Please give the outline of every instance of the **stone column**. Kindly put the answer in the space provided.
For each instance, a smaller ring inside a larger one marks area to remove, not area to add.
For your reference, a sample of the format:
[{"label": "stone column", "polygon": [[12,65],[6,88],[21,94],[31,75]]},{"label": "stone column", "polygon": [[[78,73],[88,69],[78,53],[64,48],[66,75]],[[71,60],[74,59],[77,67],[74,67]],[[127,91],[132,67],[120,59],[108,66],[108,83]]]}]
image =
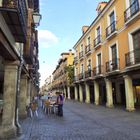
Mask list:
[{"label": "stone column", "polygon": [[74,95],[75,93],[75,100],[78,100],[78,93],[77,86],[75,84],[74,91],[75,89]]},{"label": "stone column", "polygon": [[83,86],[79,85],[79,92],[80,102],[83,102],[83,94],[82,87]]},{"label": "stone column", "polygon": [[23,75],[21,76],[20,87],[20,92],[19,107],[19,117],[22,118],[26,118],[27,116],[26,105],[27,97],[28,83],[28,79],[26,78],[29,78],[25,75]]},{"label": "stone column", "polygon": [[90,103],[90,88],[88,84],[86,82],[85,86],[86,90],[86,103]]},{"label": "stone column", "polygon": [[99,85],[95,80],[94,83],[94,91],[95,101],[95,105],[99,105]]},{"label": "stone column", "polygon": [[107,101],[106,105],[107,107],[112,108],[113,106],[113,101],[112,88],[112,82],[108,79],[106,79],[106,83],[107,97]]},{"label": "stone column", "polygon": [[67,89],[68,93],[68,99],[71,99],[70,94],[70,87],[68,85]]},{"label": "stone column", "polygon": [[16,135],[16,129],[17,131],[15,124],[15,117],[16,101],[17,85],[17,78],[18,68],[18,64],[10,63],[12,64],[5,64],[4,82],[4,105],[3,109],[2,124],[0,127],[0,138],[3,137],[6,139],[9,138],[15,137]]},{"label": "stone column", "polygon": [[134,96],[133,89],[132,80],[130,76],[126,75],[124,77],[125,84],[125,88],[126,100],[126,110],[130,111],[134,111],[135,110],[134,103]]}]

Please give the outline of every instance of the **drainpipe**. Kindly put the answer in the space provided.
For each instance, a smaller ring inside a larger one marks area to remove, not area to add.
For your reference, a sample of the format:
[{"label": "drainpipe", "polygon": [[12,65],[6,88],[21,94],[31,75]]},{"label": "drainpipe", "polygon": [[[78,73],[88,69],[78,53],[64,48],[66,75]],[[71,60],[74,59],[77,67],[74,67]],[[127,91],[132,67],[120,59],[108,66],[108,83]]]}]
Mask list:
[{"label": "drainpipe", "polygon": [[24,60],[22,54],[22,47],[20,43],[20,65],[18,67],[17,80],[16,95],[16,101],[15,116],[15,124],[17,128],[17,134],[18,136],[22,134],[22,130],[20,125],[19,122],[19,113],[18,115],[19,108],[19,104],[20,90],[20,83],[21,73],[24,62]]}]

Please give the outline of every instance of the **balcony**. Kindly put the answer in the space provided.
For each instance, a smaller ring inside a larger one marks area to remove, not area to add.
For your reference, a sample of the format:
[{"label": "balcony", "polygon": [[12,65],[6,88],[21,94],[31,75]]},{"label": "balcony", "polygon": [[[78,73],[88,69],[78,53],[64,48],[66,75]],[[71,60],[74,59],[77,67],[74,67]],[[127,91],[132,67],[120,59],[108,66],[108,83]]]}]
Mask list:
[{"label": "balcony", "polygon": [[89,70],[85,71],[85,78],[87,79],[92,77],[92,70]]},{"label": "balcony", "polygon": [[79,80],[83,80],[84,78],[84,73],[80,73],[79,76]]},{"label": "balcony", "polygon": [[85,49],[85,53],[86,55],[90,54],[91,50],[91,45],[90,44],[86,46]]},{"label": "balcony", "polygon": [[136,49],[134,50],[129,52],[125,54],[125,59],[126,67],[135,66],[133,65],[140,64],[140,49]]},{"label": "balcony", "polygon": [[116,59],[106,62],[106,72],[115,72],[119,70],[119,58],[116,58]]},{"label": "balcony", "polygon": [[78,63],[78,57],[76,57],[78,56],[74,57],[74,64]]},{"label": "balcony", "polygon": [[79,59],[82,59],[83,57],[83,52],[82,50],[79,54]]},{"label": "balcony", "polygon": [[29,36],[28,35],[26,43],[23,49],[24,49],[24,51],[23,56],[27,64],[28,64],[32,65],[33,63],[34,56],[33,53],[34,47],[34,43],[33,38],[32,38]]},{"label": "balcony", "polygon": [[79,79],[78,76],[74,76],[74,82],[78,82]]},{"label": "balcony", "polygon": [[113,23],[107,27],[106,30],[106,35],[107,39],[109,39],[114,36],[117,32],[116,27],[116,21],[113,21],[115,22],[111,22]]},{"label": "balcony", "polygon": [[94,48],[96,48],[100,46],[101,44],[101,35],[97,36],[94,40]]},{"label": "balcony", "polygon": [[136,16],[137,18],[137,15],[140,15],[140,11],[139,13],[140,9],[139,4],[139,0],[135,0],[130,6],[130,7],[127,8],[124,13],[124,19],[126,24],[130,23]]},{"label": "balcony", "polygon": [[22,43],[26,42],[26,33],[27,35],[26,31],[27,17],[28,13],[27,15],[27,5],[26,0],[2,0],[0,4],[0,10],[6,22],[9,27],[10,30],[14,37],[16,42],[18,42]]},{"label": "balcony", "polygon": [[98,65],[98,66],[93,68],[93,74],[94,78],[96,76],[102,76],[103,72],[103,66],[102,65]]}]

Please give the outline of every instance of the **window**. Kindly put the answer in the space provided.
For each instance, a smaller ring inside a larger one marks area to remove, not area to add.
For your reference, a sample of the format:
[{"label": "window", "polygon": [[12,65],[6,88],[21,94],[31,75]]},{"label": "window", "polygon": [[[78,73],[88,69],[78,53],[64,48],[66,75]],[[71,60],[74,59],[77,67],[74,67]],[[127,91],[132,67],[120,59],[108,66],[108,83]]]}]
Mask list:
[{"label": "window", "polygon": [[84,72],[84,68],[82,63],[81,65],[81,72],[83,75]]},{"label": "window", "polygon": [[90,37],[88,37],[87,42],[88,45],[90,45]]},{"label": "window", "polygon": [[140,62],[140,30],[136,31],[136,32],[132,34],[133,41],[134,53],[135,62],[138,63],[136,62]]},{"label": "window", "polygon": [[97,31],[97,37],[100,36],[100,26],[96,29]]},{"label": "window", "polygon": [[138,30],[138,31],[132,34],[133,38],[133,41],[134,49],[140,49],[140,30]]},{"label": "window", "polygon": [[83,49],[83,44],[81,44],[80,50],[82,53]]},{"label": "window", "polygon": [[91,60],[88,60],[88,64],[87,68],[88,66],[88,71],[92,70],[91,69]]},{"label": "window", "polygon": [[110,24],[112,24],[115,20],[115,16],[114,11],[109,15],[110,19]]},{"label": "window", "polygon": [[98,65],[99,67],[101,64],[101,53],[97,55]]},{"label": "window", "polygon": [[117,59],[117,53],[116,44],[112,46],[111,47],[112,58],[112,62],[113,61]]}]

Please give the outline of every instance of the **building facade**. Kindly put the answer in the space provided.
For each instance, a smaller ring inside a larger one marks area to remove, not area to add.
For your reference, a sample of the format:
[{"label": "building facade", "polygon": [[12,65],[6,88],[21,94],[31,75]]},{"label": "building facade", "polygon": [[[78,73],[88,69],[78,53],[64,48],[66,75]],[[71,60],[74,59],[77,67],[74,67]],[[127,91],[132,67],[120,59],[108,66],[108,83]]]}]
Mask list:
[{"label": "building facade", "polygon": [[38,33],[33,22],[32,16],[34,12],[39,12],[39,0],[0,0],[0,103],[1,101],[0,108],[0,138],[6,139],[16,137],[21,131],[20,124],[19,126],[18,118],[25,118],[27,114],[26,107],[31,101],[33,96],[37,94],[39,90],[39,75],[38,71],[39,67],[38,52]]},{"label": "building facade", "polygon": [[140,40],[140,0],[111,0],[108,2],[102,2],[98,4],[97,11],[97,16],[90,26],[83,26],[82,30],[83,34],[82,35],[73,47],[75,51],[74,63],[75,71],[75,78],[74,82],[75,86],[75,99],[81,101],[81,102],[94,103],[97,105],[101,104],[106,106],[111,107],[118,105],[125,106],[127,111],[132,111],[136,109],[140,104]]},{"label": "building facade", "polygon": [[53,93],[58,92],[56,91],[62,92],[64,93],[66,97],[70,99],[71,92],[73,93],[75,92],[71,90],[73,90],[73,86],[70,84],[72,83],[71,80],[74,80],[70,78],[69,74],[72,73],[73,67],[74,55],[71,50],[69,52],[65,52],[61,54],[61,58],[59,59],[58,64],[56,68],[52,74],[53,78],[52,77],[51,89],[50,89]]}]

